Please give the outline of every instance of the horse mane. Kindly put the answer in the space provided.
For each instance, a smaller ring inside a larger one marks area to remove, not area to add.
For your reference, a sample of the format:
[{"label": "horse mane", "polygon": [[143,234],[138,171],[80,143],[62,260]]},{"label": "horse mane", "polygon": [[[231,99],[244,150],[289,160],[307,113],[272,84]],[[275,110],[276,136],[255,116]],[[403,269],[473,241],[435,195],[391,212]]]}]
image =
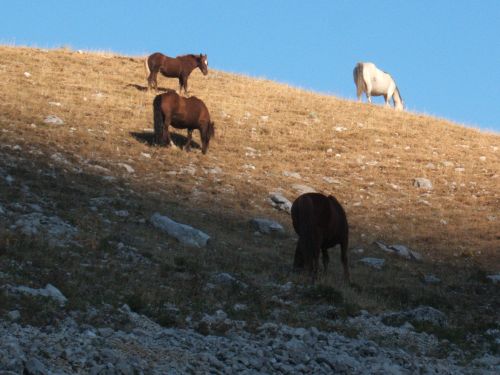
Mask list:
[{"label": "horse mane", "polygon": [[185,54],[187,55],[181,55],[176,57],[179,58],[191,58],[197,60],[197,58],[200,56],[193,54]]}]

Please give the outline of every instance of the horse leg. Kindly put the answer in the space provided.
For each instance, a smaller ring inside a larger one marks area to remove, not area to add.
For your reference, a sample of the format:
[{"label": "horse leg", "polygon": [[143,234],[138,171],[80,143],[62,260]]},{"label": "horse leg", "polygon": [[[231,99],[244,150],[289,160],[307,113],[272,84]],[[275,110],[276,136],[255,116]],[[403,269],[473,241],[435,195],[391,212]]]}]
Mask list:
[{"label": "horse leg", "polygon": [[165,144],[167,148],[171,146],[171,140],[168,128],[169,128],[170,122],[170,118],[169,116],[165,116],[163,133],[162,136],[162,144]]},{"label": "horse leg", "polygon": [[312,262],[312,270],[311,268],[312,273],[312,277],[313,283],[317,280],[317,278],[319,267],[319,255],[320,249],[315,247]]},{"label": "horse leg", "polygon": [[328,249],[326,248],[322,248],[322,261],[325,275],[327,272],[327,270],[329,262],[329,258]]},{"label": "horse leg", "polygon": [[344,278],[347,283],[350,283],[350,273],[348,265],[348,254],[347,256],[348,248],[348,241],[347,239],[342,242],[341,247],[341,260],[343,267],[344,274]]},{"label": "horse leg", "polygon": [[183,94],[182,93],[182,90],[184,86],[185,82],[184,80],[184,76],[182,75],[180,75],[179,78],[179,95]]},{"label": "horse leg", "polygon": [[187,142],[185,146],[185,151],[188,152],[190,151],[190,149],[192,138],[193,129],[188,129],[188,137]]},{"label": "horse leg", "polygon": [[370,82],[368,81],[367,83],[365,80],[366,84],[366,90],[365,92],[367,99],[368,102],[371,103],[371,98],[372,86]]},{"label": "horse leg", "polygon": [[[393,101],[394,103],[394,97],[393,97],[395,90],[394,88],[390,87],[388,90],[387,95],[385,97],[386,101],[385,105],[388,107],[390,107],[390,101],[392,97]],[[395,104],[394,105],[395,107]]]},{"label": "horse leg", "polygon": [[304,255],[302,250],[301,247],[302,244],[299,238],[299,240],[296,247],[293,266],[294,271],[299,271],[304,269],[305,265]]}]

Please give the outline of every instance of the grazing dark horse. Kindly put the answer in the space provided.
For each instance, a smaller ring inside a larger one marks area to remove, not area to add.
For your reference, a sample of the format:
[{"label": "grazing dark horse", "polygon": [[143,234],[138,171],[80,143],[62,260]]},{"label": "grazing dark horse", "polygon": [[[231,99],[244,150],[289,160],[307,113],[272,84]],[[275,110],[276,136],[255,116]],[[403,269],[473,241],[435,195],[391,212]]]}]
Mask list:
[{"label": "grazing dark horse", "polygon": [[180,56],[173,58],[164,55],[158,52],[156,52],[145,59],[145,66],[147,74],[148,88],[157,90],[157,75],[159,71],[166,77],[175,78],[179,78],[179,93],[180,95],[183,88],[186,95],[187,95],[188,85],[188,77],[194,69],[198,67],[204,75],[208,75],[208,62],[206,53],[197,55],[192,54]]},{"label": "grazing dark horse", "polygon": [[188,138],[184,149],[189,152],[192,139],[192,133],[195,128],[199,130],[202,143],[202,153],[206,154],[209,144],[210,138],[214,136],[214,124],[210,119],[210,114],[205,104],[199,99],[195,97],[185,98],[180,96],[174,92],[168,92],[156,96],[153,102],[155,142],[159,144],[166,144],[168,147],[171,143],[170,135],[168,129],[169,125],[179,129],[187,129],[188,133]]},{"label": "grazing dark horse", "polygon": [[298,270],[307,268],[313,276],[313,280],[316,279],[319,266],[319,255],[321,250],[324,269],[326,272],[329,261],[328,248],[333,247],[339,244],[341,248],[341,260],[343,265],[344,277],[346,281],[350,282],[350,277],[347,254],[348,248],[348,236],[349,232],[347,218],[344,210],[336,198],[330,195],[328,197],[319,193],[307,193],[300,196],[294,201],[291,211],[293,226],[299,237],[295,253],[294,262],[294,269]]}]

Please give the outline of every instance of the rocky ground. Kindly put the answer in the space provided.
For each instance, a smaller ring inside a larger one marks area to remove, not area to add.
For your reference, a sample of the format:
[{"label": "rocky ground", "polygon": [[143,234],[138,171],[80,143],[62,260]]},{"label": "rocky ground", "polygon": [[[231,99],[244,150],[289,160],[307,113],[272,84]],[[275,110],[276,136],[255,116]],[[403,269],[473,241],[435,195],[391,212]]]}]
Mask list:
[{"label": "rocky ground", "polygon": [[[125,305],[113,314],[113,322],[109,322],[109,311],[88,310],[85,318],[95,319],[100,317],[108,320],[108,325],[100,327],[76,322],[83,316],[67,317],[53,326],[38,328],[0,321],[0,364],[3,374],[162,374],[211,373],[217,374],[250,373],[359,374],[496,374],[500,371],[500,361],[498,357],[486,354],[466,364],[463,354],[459,349],[446,350],[447,355],[439,354],[447,344],[426,333],[417,333],[409,321],[396,328],[382,323],[383,317],[364,313],[345,322],[346,326],[361,329],[357,338],[351,338],[336,332],[326,332],[313,328],[297,328],[275,323],[265,323],[251,330],[245,330],[245,322],[228,319],[226,314],[220,310],[212,315],[206,315],[202,320],[189,322],[190,329],[163,328],[144,316],[133,312]],[[218,335],[223,325],[225,332]],[[425,310],[424,316],[433,316]]]},{"label": "rocky ground", "polygon": [[[138,312],[142,306],[99,304],[86,303],[84,308],[67,308],[68,301],[78,299],[78,291],[68,299],[55,285],[49,284],[42,288],[33,287],[37,269],[32,263],[37,260],[22,260],[13,253],[10,261],[4,258],[5,272],[0,272],[0,302],[8,301],[10,307],[0,306],[5,313],[0,320],[0,374],[144,374],[225,373],[384,374],[496,374],[500,372],[500,360],[495,350],[500,343],[500,331],[493,328],[469,338],[477,342],[473,353],[433,333],[448,327],[448,317],[438,309],[428,306],[377,314],[363,310],[341,315],[339,310],[347,308],[314,300],[305,310],[298,296],[318,292],[314,287],[287,281],[281,284],[271,282],[257,287],[269,296],[269,305],[275,308],[265,317],[238,320],[234,318],[237,313],[252,309],[252,301],[234,304],[229,311],[224,303],[202,310],[180,308],[171,302],[165,308],[170,317],[167,324],[160,325],[150,318]],[[88,268],[96,261],[85,247],[81,229],[58,216],[57,201],[50,202],[37,196],[29,186],[35,186],[36,182],[18,179],[0,167],[1,182],[10,192],[17,191],[21,198],[13,201],[0,200],[0,221],[7,230],[7,238],[43,238],[46,249],[77,258],[76,269]],[[199,248],[206,246],[209,236],[193,227],[177,223],[155,212],[150,217],[134,218],[131,224],[145,226],[151,231],[164,232],[184,245]],[[102,260],[109,267],[113,264],[122,272],[153,269],[156,261],[154,257],[143,255],[139,249],[118,241],[110,241],[103,244],[117,248]],[[256,286],[240,280],[237,275],[211,270],[204,279],[202,288],[204,296],[220,302],[234,290],[248,291]],[[91,213],[98,212],[103,226],[115,230],[113,225],[131,225],[129,208],[112,209],[113,199],[103,196],[91,198],[88,203]],[[287,236],[279,223],[265,218],[256,218],[250,223],[256,237],[274,235],[286,240]],[[413,262],[422,259],[420,254],[401,245],[389,245],[378,241],[379,257],[388,254]],[[386,262],[384,258],[363,257],[363,249],[353,249],[360,259],[356,262],[380,271]],[[30,303],[25,300],[33,300],[44,315],[43,323],[29,324]],[[268,203],[287,212],[291,203],[278,193],[271,193]],[[194,276],[185,270],[172,273],[181,277],[181,285]],[[285,317],[295,310],[301,311],[293,327]],[[432,275],[425,275],[424,282],[430,285],[442,283],[440,279]],[[46,267],[53,268],[57,263],[50,263]],[[326,292],[338,293],[327,287]]]}]

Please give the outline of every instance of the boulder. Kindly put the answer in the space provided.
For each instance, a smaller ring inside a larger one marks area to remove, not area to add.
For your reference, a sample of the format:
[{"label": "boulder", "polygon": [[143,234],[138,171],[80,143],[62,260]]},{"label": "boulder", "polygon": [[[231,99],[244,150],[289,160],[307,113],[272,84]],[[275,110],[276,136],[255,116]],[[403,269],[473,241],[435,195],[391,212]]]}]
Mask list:
[{"label": "boulder", "polygon": [[291,211],[292,203],[280,193],[274,192],[269,194],[269,198],[271,205],[276,208],[283,211],[290,213]]},{"label": "boulder", "polygon": [[430,190],[434,187],[433,186],[430,180],[426,178],[415,178],[413,181],[413,186],[418,188]]},{"label": "boulder", "polygon": [[283,226],[277,222],[274,221],[269,219],[261,218],[255,218],[250,221],[250,222],[253,228],[261,233],[266,234],[284,234],[285,232]]},{"label": "boulder", "polygon": [[10,291],[35,296],[39,296],[51,298],[57,301],[63,306],[67,301],[67,299],[56,287],[49,283],[43,288],[37,289],[25,286],[9,287]]},{"label": "boulder", "polygon": [[381,269],[385,263],[385,260],[380,258],[366,257],[361,259],[360,258],[359,262],[376,269]]},{"label": "boulder", "polygon": [[154,227],[161,230],[171,236],[175,238],[180,242],[185,245],[198,248],[206,247],[210,236],[203,232],[188,225],[184,224],[178,223],[166,216],[163,216],[158,213],[156,213],[151,216],[150,220]]},{"label": "boulder", "polygon": [[380,241],[375,241],[375,245],[376,243],[380,249],[386,252],[387,252],[398,255],[407,259],[417,260],[421,260],[423,256],[419,253],[410,249],[403,245],[398,244],[392,245],[388,245]]},{"label": "boulder", "polygon": [[54,115],[49,115],[42,121],[47,124],[59,125],[63,125],[64,123],[64,121],[60,118]]}]

